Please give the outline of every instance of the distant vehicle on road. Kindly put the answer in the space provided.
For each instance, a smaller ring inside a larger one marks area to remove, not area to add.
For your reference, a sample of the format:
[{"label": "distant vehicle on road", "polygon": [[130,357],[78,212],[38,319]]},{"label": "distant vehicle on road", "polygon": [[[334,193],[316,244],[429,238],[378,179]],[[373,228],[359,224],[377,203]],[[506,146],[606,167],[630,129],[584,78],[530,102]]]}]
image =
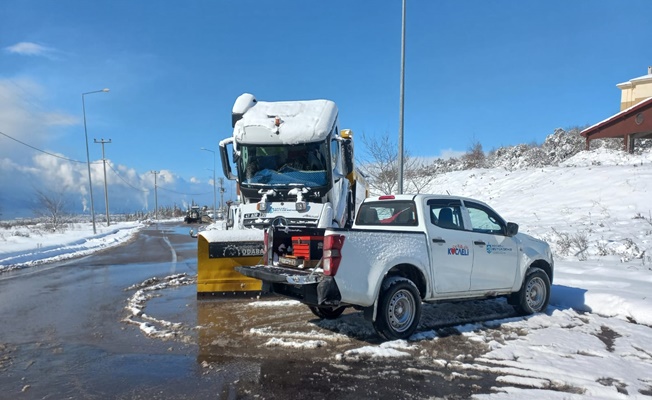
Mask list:
[{"label": "distant vehicle on road", "polygon": [[203,214],[199,206],[197,206],[193,205],[187,212],[187,214],[184,219],[184,222],[189,223],[187,224],[194,223],[198,223],[202,222],[202,214]]}]

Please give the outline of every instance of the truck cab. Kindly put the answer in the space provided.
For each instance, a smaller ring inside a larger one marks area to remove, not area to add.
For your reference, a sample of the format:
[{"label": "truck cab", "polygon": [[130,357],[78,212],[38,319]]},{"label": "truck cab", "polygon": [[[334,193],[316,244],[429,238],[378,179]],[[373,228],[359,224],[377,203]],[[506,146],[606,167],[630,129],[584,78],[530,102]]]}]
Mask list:
[{"label": "truck cab", "polygon": [[224,231],[210,232],[210,228],[198,235],[198,294],[222,292],[247,292],[260,290],[260,281],[246,278],[233,270],[234,266],[255,264],[263,250],[263,230],[273,223],[286,226],[322,228],[351,226],[357,207],[367,195],[367,186],[362,176],[354,169],[353,138],[351,130],[340,129],[337,106],[331,100],[310,100],[269,102],[259,101],[253,95],[245,93],[237,98],[232,109],[233,135],[218,143],[225,178],[236,181],[238,194],[237,205],[231,207]]},{"label": "truck cab", "polygon": [[333,226],[342,227],[352,224],[356,199],[359,204],[366,194],[355,196],[352,190],[357,180],[353,166],[353,148],[352,135],[349,130],[340,130],[338,123],[338,109],[334,102],[325,100],[267,102],[257,101],[251,94],[244,94],[237,99],[232,112],[234,129],[233,136],[220,142],[220,149],[223,171],[226,177],[237,181],[241,204],[241,218],[238,222],[245,228],[263,228],[269,225],[274,218],[281,217],[289,224],[324,228]]}]

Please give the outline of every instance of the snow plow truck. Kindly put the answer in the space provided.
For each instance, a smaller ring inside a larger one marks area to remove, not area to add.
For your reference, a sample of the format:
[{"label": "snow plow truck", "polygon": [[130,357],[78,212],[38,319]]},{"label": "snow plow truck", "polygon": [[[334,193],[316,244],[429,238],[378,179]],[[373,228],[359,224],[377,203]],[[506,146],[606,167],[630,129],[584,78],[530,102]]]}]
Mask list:
[{"label": "snow plow truck", "polygon": [[[353,133],[347,129],[340,129],[336,104],[329,100],[284,101],[272,102],[258,101],[253,95],[245,93],[237,98],[232,109],[233,134],[219,143],[222,166],[225,177],[236,182],[239,200],[229,210],[227,220],[222,224],[215,224],[198,234],[198,265],[197,288],[198,298],[207,295],[254,295],[262,291],[262,281],[236,273],[235,267],[259,264],[264,253],[263,242],[265,229],[271,225],[310,228],[348,227],[352,225],[356,209],[368,194],[368,188],[363,176],[355,167],[354,158]],[[303,255],[290,253],[299,263],[303,261]]]}]

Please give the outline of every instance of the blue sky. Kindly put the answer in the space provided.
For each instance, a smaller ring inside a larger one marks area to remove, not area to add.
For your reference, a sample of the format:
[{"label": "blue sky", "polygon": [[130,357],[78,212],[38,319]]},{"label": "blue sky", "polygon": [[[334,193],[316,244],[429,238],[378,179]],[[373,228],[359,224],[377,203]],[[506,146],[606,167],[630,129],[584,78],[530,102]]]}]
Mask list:
[{"label": "blue sky", "polygon": [[[81,93],[108,88],[110,92],[85,95],[91,161],[101,160],[101,148],[93,139],[112,139],[106,147],[107,158],[120,177],[108,171],[111,209],[116,212],[153,209],[153,170],[159,171],[159,204],[212,203],[213,155],[199,148],[217,149],[217,142],[231,134],[230,111],[236,96],[248,91],[261,100],[332,99],[339,105],[341,126],[350,128],[357,134],[398,136],[400,63],[401,1],[346,1],[310,2],[295,0],[259,1],[88,1],[2,0],[0,8],[0,132],[33,146],[75,160],[86,161]],[[652,58],[650,45],[652,1],[448,1],[408,0],[405,97],[405,147],[412,155],[430,157],[464,151],[477,139],[487,151],[502,146],[542,141],[557,128],[593,124],[619,111],[620,91],[614,85],[646,74]],[[88,208],[86,165],[48,156],[0,135],[0,213],[8,217],[17,204],[31,202],[35,188],[75,192],[71,207],[74,213]],[[93,165],[95,212],[104,210],[101,162]]]}]

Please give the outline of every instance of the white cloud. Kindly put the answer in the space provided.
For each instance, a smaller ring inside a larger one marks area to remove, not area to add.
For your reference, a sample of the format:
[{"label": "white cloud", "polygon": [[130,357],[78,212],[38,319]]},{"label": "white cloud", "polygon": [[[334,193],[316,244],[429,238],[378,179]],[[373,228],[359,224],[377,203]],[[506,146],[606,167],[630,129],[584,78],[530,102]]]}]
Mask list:
[{"label": "white cloud", "polygon": [[[0,204],[6,215],[19,216],[29,216],[33,205],[34,192],[37,188],[48,191],[62,191],[72,199],[69,211],[75,213],[88,212],[90,207],[90,196],[88,184],[88,171],[86,162],[74,162],[61,158],[66,156],[59,153],[46,154],[41,153],[20,159],[0,157],[0,181],[3,185],[0,195]],[[124,165],[114,164],[111,160],[107,160],[107,182],[112,212],[132,212],[138,210],[150,210],[154,204],[156,194],[159,206],[182,204],[186,206],[192,202],[199,204],[212,204],[213,193],[208,186],[199,187],[195,184],[185,180],[169,170],[161,170],[157,175],[157,191],[154,190],[154,175],[149,170],[141,173],[130,167]],[[103,213],[105,205],[104,200],[104,182],[103,165],[101,160],[91,160],[91,171],[96,215]],[[232,196],[232,188],[227,188],[226,200]]]},{"label": "white cloud", "polygon": [[32,56],[42,56],[51,57],[57,51],[54,49],[49,47],[43,46],[39,44],[30,42],[21,42],[14,45],[6,47],[5,50],[10,53],[14,54]]},{"label": "white cloud", "polygon": [[54,112],[48,112],[41,115],[43,123],[49,126],[69,126],[76,125],[80,122],[78,117],[67,114],[58,113]]},{"label": "white cloud", "polygon": [[[20,78],[18,79],[0,79],[0,130],[13,138],[27,143],[38,148],[48,147],[48,143],[55,139],[52,134],[54,128],[80,124],[80,117],[48,109],[43,104],[43,99],[48,97],[46,91],[42,86],[30,79]],[[20,151],[24,151],[25,147],[7,138],[0,138],[0,156],[18,157]]]},{"label": "white cloud", "polygon": [[458,158],[467,153],[466,151],[462,151],[450,149],[442,149],[439,156],[436,158],[447,159],[454,158]]},{"label": "white cloud", "polygon": [[174,185],[176,181],[176,176],[172,171],[166,170],[160,170],[158,174],[157,183],[159,186],[163,186]]}]

